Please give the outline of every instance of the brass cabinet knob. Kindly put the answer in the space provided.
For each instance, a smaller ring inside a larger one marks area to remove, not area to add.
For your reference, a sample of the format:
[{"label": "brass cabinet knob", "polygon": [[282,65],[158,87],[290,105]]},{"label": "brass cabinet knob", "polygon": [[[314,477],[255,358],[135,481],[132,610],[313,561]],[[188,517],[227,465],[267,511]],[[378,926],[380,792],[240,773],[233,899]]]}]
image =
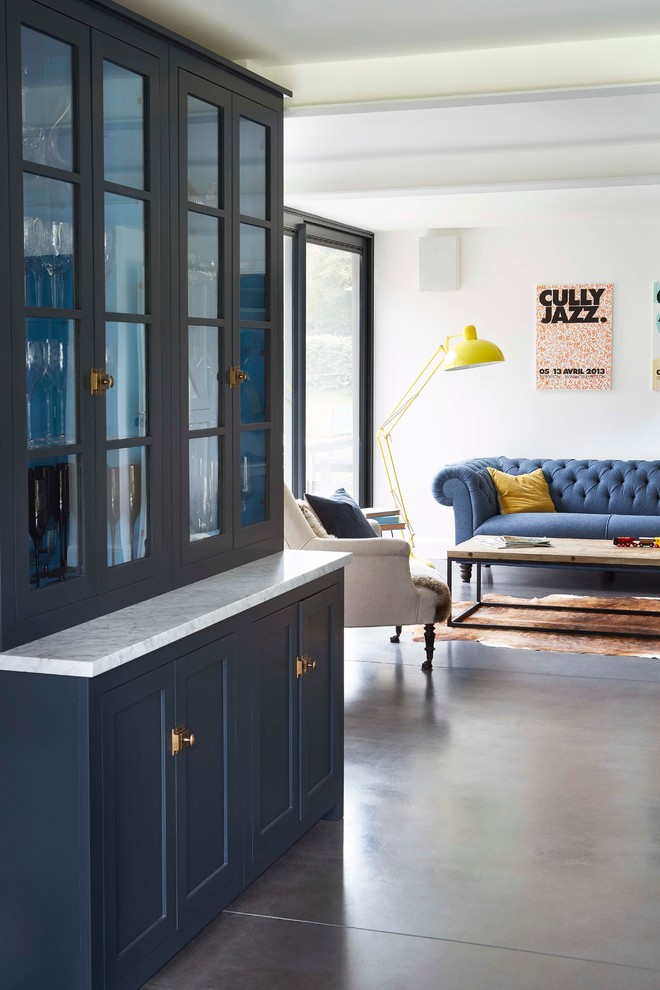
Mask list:
[{"label": "brass cabinet knob", "polygon": [[113,375],[108,375],[105,369],[92,368],[90,371],[90,391],[92,395],[104,395],[108,388],[113,388],[115,383]]},{"label": "brass cabinet knob", "polygon": [[303,654],[302,656],[296,657],[296,676],[300,677],[317,668],[317,662],[311,659],[307,654]]},{"label": "brass cabinet knob", "polygon": [[192,747],[195,743],[195,737],[186,726],[182,724],[171,730],[172,755],[176,756],[187,747]]}]

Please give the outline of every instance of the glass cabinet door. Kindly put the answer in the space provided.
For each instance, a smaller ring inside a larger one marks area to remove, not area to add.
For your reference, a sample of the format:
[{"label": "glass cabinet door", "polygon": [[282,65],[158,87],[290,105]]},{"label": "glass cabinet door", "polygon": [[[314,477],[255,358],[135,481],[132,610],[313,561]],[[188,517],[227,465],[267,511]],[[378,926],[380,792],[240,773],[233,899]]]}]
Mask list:
[{"label": "glass cabinet door", "polygon": [[229,547],[231,538],[230,484],[231,432],[229,428],[229,386],[227,375],[231,354],[227,269],[230,220],[228,201],[231,194],[228,162],[229,140],[229,93],[180,70],[179,115],[179,237],[181,264],[181,326],[185,327],[180,352],[183,415],[187,415],[182,448],[183,490],[181,525],[183,562],[197,561]]},{"label": "glass cabinet door", "polygon": [[89,250],[89,243],[81,244],[81,216],[86,192],[82,174],[80,110],[84,103],[78,91],[80,66],[86,46],[79,30],[64,18],[56,23],[47,18],[43,26],[38,22],[12,25],[21,46],[11,66],[15,94],[20,96],[20,172],[22,227],[22,297],[24,317],[22,331],[22,365],[24,424],[24,449],[17,472],[25,478],[18,508],[22,520],[27,508],[27,523],[18,540],[19,584],[28,592],[26,614],[43,610],[46,588],[60,600],[85,593],[81,580],[88,570],[82,509],[83,475],[89,472],[79,408],[82,328],[86,326],[87,307],[81,288],[80,258]]},{"label": "glass cabinet door", "polygon": [[17,615],[20,621],[162,572],[162,514],[158,509],[163,482],[161,354],[162,317],[160,272],[162,255],[160,168],[168,137],[162,127],[160,65],[167,45],[139,50],[144,35],[134,31],[130,46],[27,0],[8,11],[8,75],[10,104],[16,108],[10,149],[12,196],[10,207],[12,238],[22,263],[11,275],[20,318],[13,325],[13,372],[17,427],[15,435]]},{"label": "glass cabinet door", "polygon": [[274,223],[272,212],[275,179],[271,157],[273,117],[269,112],[244,100],[236,100],[237,116],[237,160],[240,212],[236,231],[240,267],[234,309],[238,331],[235,350],[242,376],[236,401],[237,444],[236,485],[238,500],[236,544],[241,545],[255,540],[273,517],[271,482],[274,470],[280,478],[281,466],[275,463],[275,457],[281,458],[281,450],[275,438],[271,397],[274,393],[276,364],[273,351],[273,322],[275,310]]},{"label": "glass cabinet door", "polygon": [[101,422],[97,463],[99,472],[100,554],[101,572],[107,587],[121,584],[127,566],[147,574],[157,569],[161,527],[160,515],[154,508],[162,500],[162,471],[158,416],[160,384],[161,332],[159,294],[160,221],[159,148],[154,122],[158,117],[158,61],[127,47],[108,42],[95,45],[95,68],[102,93],[102,117],[96,129],[95,140],[102,167],[97,174],[96,215],[98,219],[96,251],[98,326],[103,332],[96,346],[98,398]]}]

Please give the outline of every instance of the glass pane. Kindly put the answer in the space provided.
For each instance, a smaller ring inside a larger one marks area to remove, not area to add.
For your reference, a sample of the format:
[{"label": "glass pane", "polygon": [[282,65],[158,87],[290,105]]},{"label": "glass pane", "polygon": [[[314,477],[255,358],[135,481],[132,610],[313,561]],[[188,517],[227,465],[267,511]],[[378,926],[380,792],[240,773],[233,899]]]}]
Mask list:
[{"label": "glass pane", "polygon": [[147,432],[147,358],[146,329],[144,324],[128,323],[107,323],[106,328],[105,371],[114,378],[114,386],[106,392],[106,435],[108,439],[145,436]]},{"label": "glass pane", "polygon": [[145,81],[143,76],[111,62],[104,60],[103,67],[104,84],[103,89],[104,174],[107,181],[142,189],[144,185],[145,134],[144,127]]},{"label": "glass pane", "polygon": [[240,367],[249,377],[240,386],[240,399],[241,423],[245,424],[263,422],[269,418],[268,405],[269,332],[262,329],[240,329]]},{"label": "glass pane", "polygon": [[217,319],[221,311],[221,302],[219,296],[220,283],[218,277],[220,262],[220,245],[219,238],[221,222],[217,218],[189,211],[188,219],[188,316]]},{"label": "glass pane", "polygon": [[74,261],[75,256],[74,231],[74,190],[72,184],[26,173],[24,177],[24,289],[25,305],[32,307],[73,308],[76,295]]},{"label": "glass pane", "polygon": [[283,423],[284,429],[284,481],[293,490],[293,398],[294,394],[293,371],[293,306],[294,302],[293,261],[294,238],[287,234],[284,238],[284,333],[283,337],[284,367]]},{"label": "glass pane", "polygon": [[267,231],[262,228],[241,223],[240,231],[240,319],[265,321],[267,317],[267,276],[266,263]]},{"label": "glass pane", "polygon": [[188,384],[189,406],[189,428],[193,430],[222,425],[219,418],[222,381],[220,373],[220,355],[222,351],[221,340],[222,330],[216,327],[190,326],[188,332]]},{"label": "glass pane", "polygon": [[148,481],[148,451],[142,447],[109,451],[107,455],[107,566],[115,566],[148,556],[148,500],[149,496]]},{"label": "glass pane", "polygon": [[104,256],[105,262],[106,312],[145,313],[145,207],[142,201],[106,192],[105,200]]},{"label": "glass pane", "polygon": [[188,201],[214,208],[220,207],[219,190],[219,171],[220,151],[219,147],[220,121],[220,112],[218,108],[189,95],[188,100]]},{"label": "glass pane", "polygon": [[61,320],[27,319],[26,324],[26,360],[27,446],[32,447],[63,444],[75,442],[77,437],[76,421],[76,388],[77,338],[75,321]]},{"label": "glass pane", "polygon": [[245,527],[263,522],[270,516],[269,495],[267,484],[268,473],[267,466],[267,440],[268,432],[264,430],[242,432],[240,443],[240,460],[239,467],[241,512],[240,517],[241,526]]},{"label": "glass pane", "polygon": [[267,128],[263,125],[245,118],[240,118],[240,214],[266,219],[267,215]]},{"label": "glass pane", "polygon": [[190,520],[190,541],[194,541],[218,535],[220,531],[219,492],[219,438],[215,436],[189,440],[189,498]]},{"label": "glass pane", "polygon": [[21,40],[22,100],[22,128],[23,158],[27,161],[73,171],[72,97],[72,47],[49,36],[22,26]]},{"label": "glass pane", "polygon": [[307,247],[306,277],[307,289],[306,350],[306,491],[327,495],[339,487],[344,487],[359,498],[358,479],[359,404],[357,392],[359,381],[360,273],[360,255],[352,252],[311,243]]},{"label": "glass pane", "polygon": [[73,456],[32,461],[28,469],[28,540],[30,585],[33,589],[81,576],[82,572],[80,525],[79,476],[80,466],[78,457]]}]

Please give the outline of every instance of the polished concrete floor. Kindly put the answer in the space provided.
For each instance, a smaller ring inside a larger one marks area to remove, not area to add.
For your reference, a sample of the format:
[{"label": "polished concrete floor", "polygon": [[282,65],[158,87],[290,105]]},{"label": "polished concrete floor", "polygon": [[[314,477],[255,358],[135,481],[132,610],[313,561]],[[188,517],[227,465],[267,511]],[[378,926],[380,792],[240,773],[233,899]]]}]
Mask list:
[{"label": "polished concrete floor", "polygon": [[[346,796],[344,821],[319,823],[148,984],[149,990],[582,990],[660,990],[660,661],[489,648],[473,643],[438,644],[432,674],[420,672],[423,649],[404,634],[400,647],[388,643],[389,630],[348,630],[346,638]],[[618,577],[614,584],[601,584],[598,576],[496,568],[485,580],[503,594],[534,590],[607,593],[660,594],[660,586]]]}]

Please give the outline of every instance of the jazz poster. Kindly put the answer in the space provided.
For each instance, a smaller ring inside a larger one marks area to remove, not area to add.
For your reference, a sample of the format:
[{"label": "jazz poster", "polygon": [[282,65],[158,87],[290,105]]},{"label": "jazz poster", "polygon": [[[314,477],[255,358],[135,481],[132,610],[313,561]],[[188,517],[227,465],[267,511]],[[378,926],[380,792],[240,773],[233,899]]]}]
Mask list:
[{"label": "jazz poster", "polygon": [[611,388],[612,331],[612,283],[581,283],[565,285],[539,285],[536,289],[536,388],[543,390],[607,390]]},{"label": "jazz poster", "polygon": [[660,391],[660,281],[656,281],[653,287],[653,337],[652,366],[653,382],[652,386],[654,391]]}]

